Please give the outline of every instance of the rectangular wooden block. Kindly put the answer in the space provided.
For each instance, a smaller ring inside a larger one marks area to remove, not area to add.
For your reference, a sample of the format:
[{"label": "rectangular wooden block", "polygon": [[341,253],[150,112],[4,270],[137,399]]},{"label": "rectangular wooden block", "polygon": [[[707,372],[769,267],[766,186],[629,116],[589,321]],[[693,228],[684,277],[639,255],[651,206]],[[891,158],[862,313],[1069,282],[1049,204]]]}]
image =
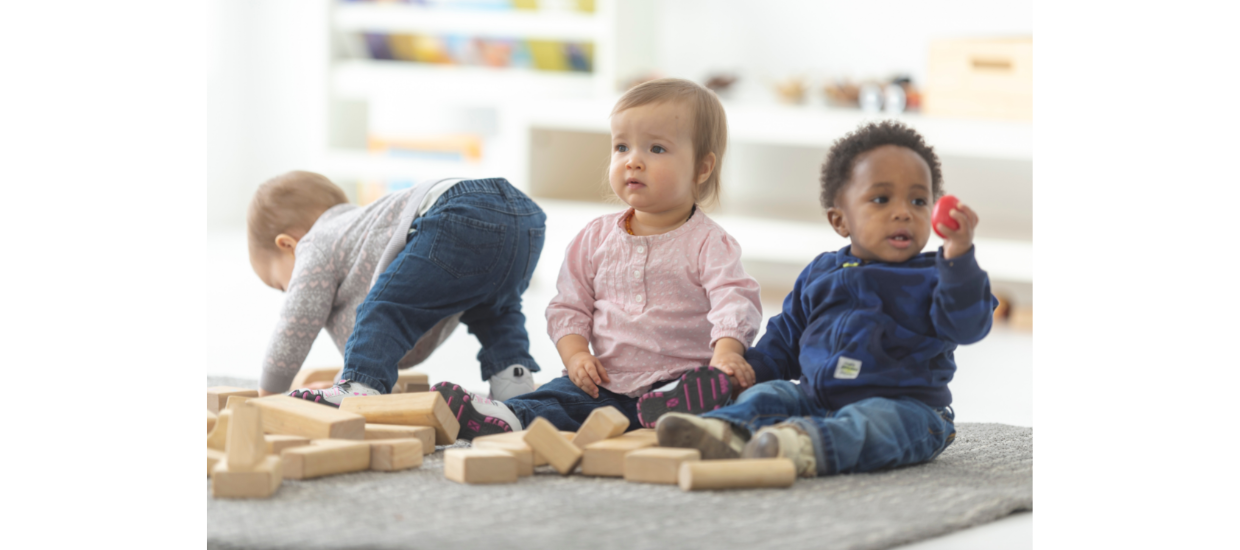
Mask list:
[{"label": "rectangular wooden block", "polygon": [[207,447],[208,469],[208,477],[211,477],[213,470],[217,463],[225,458],[225,454],[221,451]]},{"label": "rectangular wooden block", "polygon": [[459,424],[438,392],[425,392],[423,393],[376,395],[361,397],[346,397],[341,402],[340,411],[354,413],[362,416],[369,423],[428,426],[436,428],[436,445],[449,445],[455,442],[459,429]]},{"label": "rectangular wooden block", "polygon": [[234,409],[239,406],[243,403],[249,400],[255,398],[250,396],[230,395],[226,401],[225,410],[229,410]]},{"label": "rectangular wooden block", "polygon": [[291,479],[310,479],[324,476],[365,470],[370,467],[370,445],[364,441],[340,440],[325,439],[311,441],[311,445],[292,448],[284,450],[281,455],[284,462],[284,477]]},{"label": "rectangular wooden block", "polygon": [[583,475],[614,477],[622,477],[624,473],[624,459],[626,454],[632,451],[656,445],[657,440],[644,435],[632,436],[627,435],[593,443],[587,446],[583,454],[582,465],[582,471]]},{"label": "rectangular wooden block", "polygon": [[217,420],[218,415],[208,410],[207,413],[207,425],[208,435],[212,431],[214,427]]},{"label": "rectangular wooden block", "polygon": [[675,485],[678,481],[680,463],[687,461],[696,461],[701,459],[701,452],[695,449],[651,447],[632,451],[626,454],[624,460],[624,480],[631,482],[654,483]]},{"label": "rectangular wooden block", "polygon": [[550,465],[563,475],[567,475],[573,471],[582,458],[582,451],[563,437],[559,431],[547,419],[538,417],[524,433],[523,440],[533,451],[546,459]]},{"label": "rectangular wooden block", "polygon": [[351,439],[360,440],[364,438],[365,419],[360,415],[304,400],[283,395],[275,395],[252,400],[253,403],[262,409],[263,430],[268,433],[303,436],[312,439]]},{"label": "rectangular wooden block", "polygon": [[587,445],[623,434],[630,424],[629,419],[620,411],[613,406],[594,409],[576,433],[573,444],[583,451]]},{"label": "rectangular wooden block", "polygon": [[509,453],[497,450],[452,448],[444,451],[444,472],[447,479],[460,483],[473,484],[512,483],[517,481],[518,475],[517,459]]},{"label": "rectangular wooden block", "polygon": [[299,389],[306,388],[308,384],[316,382],[333,382],[338,374],[343,370],[342,367],[303,367],[294,378],[290,386],[291,389]]},{"label": "rectangular wooden block", "polygon": [[685,491],[723,489],[753,488],[780,488],[792,486],[796,478],[796,468],[791,460],[783,458],[773,459],[750,459],[687,461],[681,463],[678,481],[680,488]]},{"label": "rectangular wooden block", "polygon": [[[231,410],[231,418],[229,422],[226,446],[225,452],[230,469],[237,472],[254,470],[268,454],[268,446],[263,434],[261,416],[261,410],[255,405],[248,403],[242,403]],[[233,396],[230,400],[237,398]]]},{"label": "rectangular wooden block", "polygon": [[423,461],[422,440],[414,438],[402,438],[398,439],[369,440],[365,442],[370,445],[370,469],[378,471],[397,471],[421,466]]},{"label": "rectangular wooden block", "polygon": [[228,386],[207,387],[208,396],[207,407],[208,411],[218,414],[222,410],[224,410],[229,396],[235,395],[249,397],[257,397],[259,393],[255,390]]},{"label": "rectangular wooden block", "polygon": [[419,372],[412,369],[398,370],[398,380],[394,383],[392,393],[412,393],[429,391],[430,386],[428,375],[423,372]]},{"label": "rectangular wooden block", "polygon": [[518,470],[518,476],[531,476],[534,472],[534,453],[532,449],[522,441],[480,441],[475,440],[473,443],[473,448],[490,450],[497,450],[509,453],[517,459]]},{"label": "rectangular wooden block", "polygon": [[208,448],[224,451],[226,448],[229,422],[231,418],[233,411],[225,410],[220,413],[212,431],[208,434],[207,443]]},{"label": "rectangular wooden block", "polygon": [[269,454],[280,455],[284,449],[308,445],[310,444],[310,439],[301,436],[278,434],[268,434],[264,436]]},{"label": "rectangular wooden block", "polygon": [[280,457],[274,456],[267,456],[258,467],[248,471],[234,471],[229,468],[227,458],[222,459],[216,466],[211,477],[212,496],[216,498],[267,498],[277,490],[282,481],[282,462]]},{"label": "rectangular wooden block", "polygon": [[408,426],[388,424],[374,424],[368,423],[365,427],[365,440],[413,438],[420,440],[422,443],[423,455],[435,452],[436,431],[433,427],[425,426]]}]

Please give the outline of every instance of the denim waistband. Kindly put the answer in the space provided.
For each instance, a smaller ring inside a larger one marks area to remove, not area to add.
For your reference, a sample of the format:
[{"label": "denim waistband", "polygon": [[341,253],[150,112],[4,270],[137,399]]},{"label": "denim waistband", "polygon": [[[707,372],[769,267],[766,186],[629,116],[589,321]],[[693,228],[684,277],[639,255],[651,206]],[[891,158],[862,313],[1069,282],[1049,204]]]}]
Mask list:
[{"label": "denim waistband", "polygon": [[496,194],[508,199],[522,195],[504,178],[486,178],[484,179],[465,180],[455,184],[439,198],[446,199],[466,194]]}]

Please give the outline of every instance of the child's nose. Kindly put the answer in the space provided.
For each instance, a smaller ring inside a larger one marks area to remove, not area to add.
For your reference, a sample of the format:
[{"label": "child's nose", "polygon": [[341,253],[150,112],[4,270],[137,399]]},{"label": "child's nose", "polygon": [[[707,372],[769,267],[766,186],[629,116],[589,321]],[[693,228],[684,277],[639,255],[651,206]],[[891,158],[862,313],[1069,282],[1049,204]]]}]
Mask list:
[{"label": "child's nose", "polygon": [[638,153],[634,152],[633,154],[630,154],[626,162],[626,167],[630,169],[640,169],[644,168],[644,163],[642,158]]}]

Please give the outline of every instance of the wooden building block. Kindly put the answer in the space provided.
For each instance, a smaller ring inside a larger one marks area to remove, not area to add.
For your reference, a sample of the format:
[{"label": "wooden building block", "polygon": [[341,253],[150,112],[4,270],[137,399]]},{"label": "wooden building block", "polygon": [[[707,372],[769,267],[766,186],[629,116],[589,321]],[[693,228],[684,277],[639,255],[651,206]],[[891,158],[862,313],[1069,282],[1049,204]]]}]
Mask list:
[{"label": "wooden building block", "polygon": [[228,427],[233,411],[224,410],[220,413],[212,431],[208,434],[207,443],[208,448],[224,451],[226,447],[228,432]]},{"label": "wooden building block", "polygon": [[579,449],[584,450],[588,444],[622,435],[630,424],[629,419],[620,411],[614,407],[609,406],[593,410],[578,430],[572,441]]},{"label": "wooden building block", "polygon": [[624,457],[624,480],[631,482],[655,483],[676,485],[678,481],[680,463],[687,461],[696,461],[701,459],[701,452],[697,449],[649,447],[629,452]]},{"label": "wooden building block", "polygon": [[280,456],[284,462],[284,477],[291,479],[308,479],[331,475],[365,470],[370,467],[370,445],[364,441],[321,439],[311,441],[311,445],[285,449]]},{"label": "wooden building block", "polygon": [[783,458],[773,459],[749,459],[686,461],[681,463],[678,479],[680,488],[685,491],[723,489],[752,488],[784,488],[792,486],[796,478],[796,468],[791,460]]},{"label": "wooden building block", "polygon": [[630,436],[626,435],[593,443],[587,446],[583,454],[582,471],[583,475],[614,477],[622,477],[624,473],[625,455],[629,452],[657,445],[657,439],[642,435]]},{"label": "wooden building block", "polygon": [[563,475],[567,475],[573,471],[581,460],[583,452],[570,442],[545,418],[538,417],[524,433],[523,440],[533,451],[546,459],[550,465]]},{"label": "wooden building block", "polygon": [[534,471],[534,453],[530,447],[521,441],[484,441],[480,442],[476,440],[473,443],[473,448],[502,451],[512,455],[517,459],[517,468],[518,476],[524,477],[533,475]]},{"label": "wooden building block", "polygon": [[291,389],[301,389],[306,388],[308,384],[316,382],[334,382],[338,374],[343,370],[342,367],[303,367],[294,378],[290,386]]},{"label": "wooden building block", "polygon": [[657,441],[657,434],[655,429],[644,428],[640,428],[626,433],[625,432],[624,437],[631,437],[635,438],[640,437],[646,437]]},{"label": "wooden building block", "polygon": [[413,369],[398,370],[398,378],[393,387],[392,393],[407,393],[426,392],[430,390],[430,385],[428,375],[423,372],[418,372]]},{"label": "wooden building block", "polygon": [[436,428],[436,445],[449,445],[455,442],[460,426],[441,395],[437,392],[426,392],[422,393],[376,395],[372,396],[345,397],[341,403],[339,411],[359,414],[369,423],[428,426]]},{"label": "wooden building block", "polygon": [[366,443],[370,445],[370,469],[378,471],[397,471],[421,466],[423,462],[422,440],[414,438],[401,438],[397,439],[367,440]]},{"label": "wooden building block", "polygon": [[229,422],[226,446],[225,452],[230,469],[236,472],[251,471],[257,468],[268,454],[268,446],[263,434],[261,416],[261,410],[255,405],[248,403],[242,403],[231,410],[231,418]]},{"label": "wooden building block", "polygon": [[247,401],[256,397],[257,396],[251,396],[231,395],[226,398],[225,410],[229,410],[234,409]]},{"label": "wooden building block", "polygon": [[216,386],[207,388],[208,395],[207,408],[210,412],[218,413],[226,408],[227,398],[232,395],[237,395],[249,397],[257,397],[259,393],[255,390],[228,386]]},{"label": "wooden building block", "polygon": [[213,470],[217,463],[225,458],[225,454],[221,451],[207,447],[208,467],[208,477],[211,477]]},{"label": "wooden building block", "polygon": [[435,452],[436,431],[433,427],[425,426],[409,426],[386,424],[372,424],[368,423],[365,427],[365,440],[412,438],[420,440],[422,444],[423,455]]},{"label": "wooden building block", "polygon": [[517,459],[509,453],[497,450],[452,448],[444,451],[444,473],[446,478],[459,483],[476,484],[512,483],[517,481],[518,475]]},{"label": "wooden building block", "polygon": [[274,395],[252,400],[253,403],[262,409],[263,430],[267,433],[302,436],[311,439],[363,439],[365,420],[362,416],[333,408],[328,406],[284,395]]},{"label": "wooden building block", "polygon": [[280,455],[284,449],[308,445],[310,444],[310,439],[301,436],[277,434],[268,434],[264,436],[269,454]]},{"label": "wooden building block", "polygon": [[208,410],[207,413],[207,425],[208,435],[212,431],[214,427],[217,420],[218,415]]},{"label": "wooden building block", "polygon": [[1013,307],[1010,314],[1008,322],[1012,328],[1020,330],[1033,331],[1032,322],[1033,318],[1031,305],[1022,307]]},{"label": "wooden building block", "polygon": [[229,466],[227,458],[222,459],[216,466],[211,477],[212,496],[216,498],[265,498],[273,494],[282,482],[282,462],[280,457],[274,456],[267,456],[258,466],[247,471],[234,471]]}]

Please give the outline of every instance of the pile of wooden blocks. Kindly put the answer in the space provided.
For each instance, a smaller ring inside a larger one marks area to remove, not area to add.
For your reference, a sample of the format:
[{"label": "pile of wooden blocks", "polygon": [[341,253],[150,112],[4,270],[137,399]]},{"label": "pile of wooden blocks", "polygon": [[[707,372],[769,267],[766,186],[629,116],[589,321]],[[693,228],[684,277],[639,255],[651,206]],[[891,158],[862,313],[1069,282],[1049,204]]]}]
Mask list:
[{"label": "pile of wooden blocks", "polygon": [[[397,384],[403,388],[422,388],[421,392],[345,398],[339,409],[283,395],[258,398],[257,391],[223,386],[208,388],[208,472],[214,497],[265,498],[274,493],[284,479],[311,479],[329,475],[367,470],[397,471],[421,466],[423,455],[435,452],[435,446],[454,443],[459,427],[440,394],[430,391],[425,374],[403,372]],[[338,367],[326,375],[328,380],[337,373]]]},{"label": "pile of wooden blocks", "polygon": [[735,488],[790,487],[796,479],[795,465],[788,459],[718,460],[703,461],[697,449],[658,447],[655,430],[640,429],[625,433],[630,423],[625,415],[612,406],[594,410],[577,432],[560,432],[545,418],[537,418],[527,430],[475,438],[470,449],[446,449],[444,456],[444,470],[447,478],[460,483],[479,484],[516,482],[518,477],[533,475],[535,466],[548,464],[561,475],[568,475],[580,469],[581,474],[589,476],[620,477],[630,482],[665,484],[678,484],[684,491]]},{"label": "pile of wooden blocks", "polygon": [[[224,386],[208,388],[208,473],[214,498],[265,498],[276,492],[283,479],[308,479],[363,470],[392,471],[421,467],[423,456],[434,452],[437,446],[454,444],[460,426],[439,393],[430,391],[425,374],[402,372],[398,381],[401,393],[343,399],[338,409],[283,395],[257,398],[257,391]],[[533,475],[535,466],[549,465],[562,476],[578,471],[587,476],[621,477],[630,482],[677,484],[685,490],[792,486],[796,476],[792,461],[781,459],[701,461],[697,449],[658,448],[654,430],[643,429],[627,432],[629,421],[618,409],[607,407],[594,411],[577,432],[559,432],[547,419],[539,418],[526,430],[476,438],[471,448],[448,448],[444,454],[445,477],[462,484],[515,483],[519,477]],[[339,369],[311,369],[298,375],[297,388],[321,380],[331,381]]]}]

